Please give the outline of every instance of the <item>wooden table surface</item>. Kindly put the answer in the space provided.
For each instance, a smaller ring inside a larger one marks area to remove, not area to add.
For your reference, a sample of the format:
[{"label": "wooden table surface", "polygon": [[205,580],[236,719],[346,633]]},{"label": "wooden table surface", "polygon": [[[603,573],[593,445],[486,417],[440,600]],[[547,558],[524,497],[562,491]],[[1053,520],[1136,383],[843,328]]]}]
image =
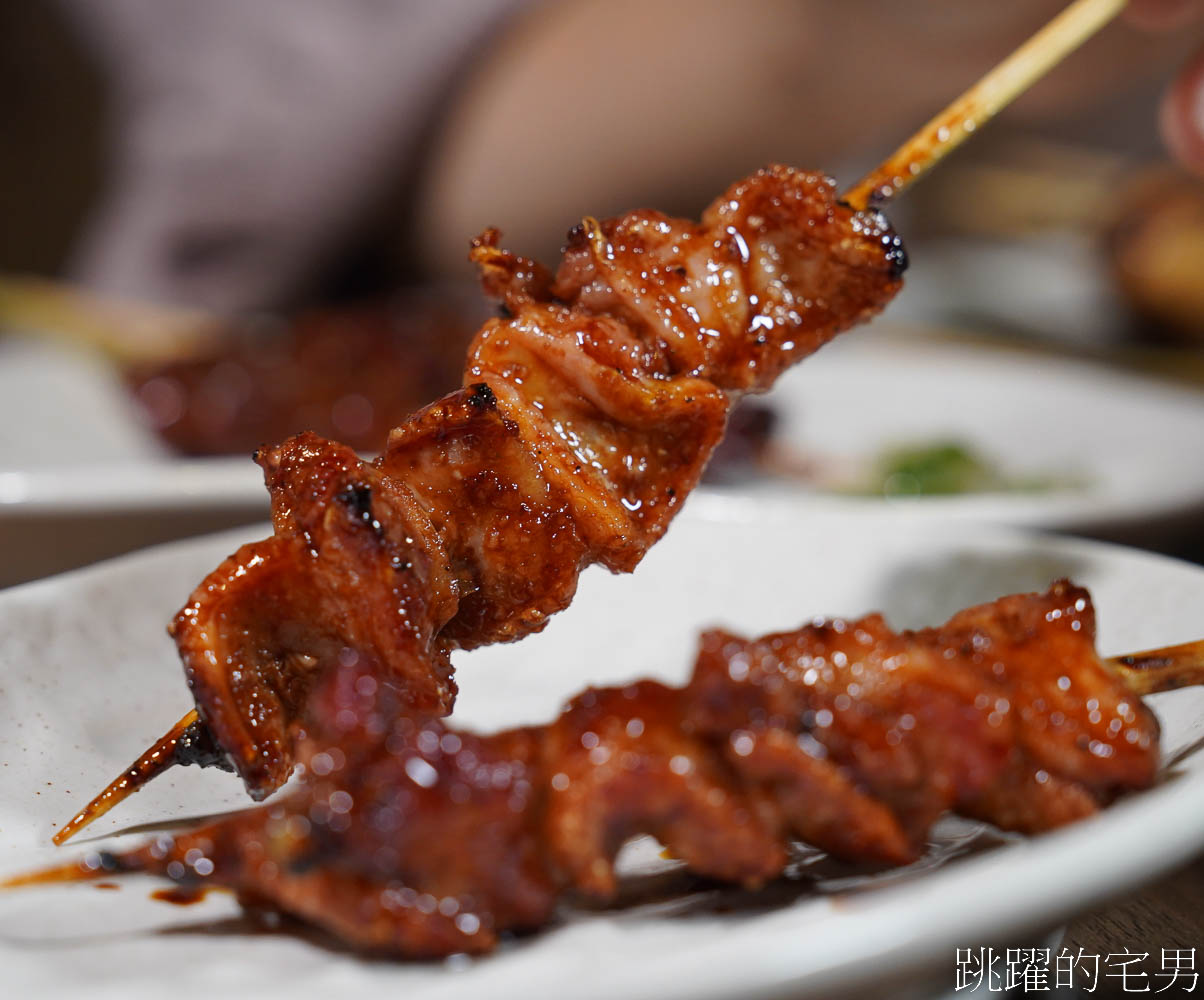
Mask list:
[{"label": "wooden table surface", "polygon": [[[1111,952],[1147,953],[1152,957],[1145,965],[1152,971],[1160,968],[1162,948],[1196,948],[1196,969],[1202,974],[1195,994],[1204,996],[1204,852],[1195,861],[1143,889],[1116,900],[1073,921],[1067,930],[1064,945],[1077,954],[1080,947],[1088,954],[1104,956]],[[1162,996],[1176,996],[1175,989],[1169,989]]]}]

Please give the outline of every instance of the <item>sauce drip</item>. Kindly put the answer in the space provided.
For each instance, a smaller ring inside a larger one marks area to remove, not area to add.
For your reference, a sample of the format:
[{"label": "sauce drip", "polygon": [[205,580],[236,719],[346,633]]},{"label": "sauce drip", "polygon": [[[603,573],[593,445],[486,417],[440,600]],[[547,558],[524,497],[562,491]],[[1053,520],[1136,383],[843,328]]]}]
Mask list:
[{"label": "sauce drip", "polygon": [[212,891],[211,887],[177,885],[151,891],[150,898],[177,906],[190,906],[199,903]]}]

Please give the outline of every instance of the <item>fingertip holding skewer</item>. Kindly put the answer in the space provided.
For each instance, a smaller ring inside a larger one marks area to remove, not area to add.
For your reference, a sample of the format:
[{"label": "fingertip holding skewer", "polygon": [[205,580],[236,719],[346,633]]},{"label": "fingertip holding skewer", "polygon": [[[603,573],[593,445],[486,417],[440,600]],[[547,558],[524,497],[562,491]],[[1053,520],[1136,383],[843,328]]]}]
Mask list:
[{"label": "fingertip holding skewer", "polygon": [[196,712],[193,708],[68,822],[53,835],[54,844],[61,845],[168,769],[176,765],[199,764],[203,766],[229,766]]},{"label": "fingertip holding skewer", "polygon": [[1014,52],[926,124],[887,159],[858,182],[843,195],[843,200],[855,209],[861,210],[888,201],[917,180],[982,126],[1124,9],[1128,0],[1076,0]]}]

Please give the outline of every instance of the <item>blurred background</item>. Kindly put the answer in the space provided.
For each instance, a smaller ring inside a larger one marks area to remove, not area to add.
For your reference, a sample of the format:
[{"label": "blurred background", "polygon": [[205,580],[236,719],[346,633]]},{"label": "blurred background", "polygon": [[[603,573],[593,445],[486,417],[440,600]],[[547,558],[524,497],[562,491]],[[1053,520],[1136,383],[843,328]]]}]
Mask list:
[{"label": "blurred background", "polygon": [[[771,160],[824,170],[849,184],[1060,9],[1060,0],[1016,0],[1010,4],[799,0],[588,0],[342,0],[208,0],[54,0],[0,6],[0,325],[0,541],[7,551],[0,586],[132,547],[262,516],[266,507],[249,451],[307,428],[371,452],[410,411],[458,384],[463,347],[490,306],[475,290],[465,252],[485,225],[503,229],[505,246],[553,263],[565,232],[585,214],[604,216],[642,205],[693,217],[733,180]],[[1204,378],[1204,186],[1170,164],[1158,138],[1158,98],[1199,40],[1191,31],[1144,33],[1122,22],[1108,27],[889,211],[912,253],[906,289],[876,328],[879,335],[1026,350],[1036,371],[1043,352],[1198,385]],[[844,444],[859,455],[824,453],[815,409],[799,414],[775,397],[740,411],[715,476],[733,488],[761,479],[866,496],[1080,490],[1107,476],[1158,479],[1147,468],[1049,475],[1059,456],[1007,457],[1009,386],[1026,380],[1022,369],[974,391],[1000,394],[999,443],[970,440],[946,406],[947,432],[920,421],[912,439]],[[1195,503],[1156,512],[1135,532],[1134,497],[1123,525],[1113,514],[1046,521],[1193,555]],[[1196,425],[1180,422],[1164,441],[1172,480]],[[1074,453],[1105,464],[1123,450],[1105,437]],[[886,394],[862,408],[888,427],[900,402]],[[1179,494],[1204,503],[1204,484],[1178,483]],[[958,366],[938,350],[929,367]]]},{"label": "blurred background", "polygon": [[[404,283],[467,278],[466,245],[486,224],[501,227],[512,244],[549,260],[581,213],[612,214],[641,204],[691,216],[737,177],[773,160],[826,170],[849,182],[1059,10],[1059,0],[1020,0],[1006,5],[923,2],[752,0],[735,13],[723,0],[521,2],[517,0],[368,0],[190,4],[181,0],[55,0],[3,6],[0,39],[5,151],[0,171],[0,265],[7,271],[70,277],[106,294],[222,312],[295,307],[380,294]],[[1163,156],[1157,137],[1156,98],[1194,45],[1191,31],[1151,35],[1117,23],[1054,72],[954,162],[975,174],[945,168],[894,212],[912,240],[951,231],[1014,237],[1041,227],[1097,228],[1112,217],[1138,168]]]}]

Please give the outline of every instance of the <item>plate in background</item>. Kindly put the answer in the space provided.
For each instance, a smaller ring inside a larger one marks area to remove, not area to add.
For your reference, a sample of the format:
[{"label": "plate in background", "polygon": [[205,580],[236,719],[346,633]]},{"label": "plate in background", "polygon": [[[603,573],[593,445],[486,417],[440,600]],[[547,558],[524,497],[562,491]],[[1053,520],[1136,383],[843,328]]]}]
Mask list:
[{"label": "plate in background", "polygon": [[800,482],[778,479],[749,486],[758,494],[801,494],[809,511],[888,505],[900,513],[934,520],[969,519],[1135,537],[1153,526],[1204,511],[1204,392],[1120,372],[1100,364],[876,329],[837,340],[785,376],[767,400],[780,416],[780,439],[803,457],[828,457],[839,463],[868,464],[887,447],[962,441],[1010,479],[1056,478],[1073,484],[1052,490],[889,498],[834,495]]},{"label": "plate in background", "polygon": [[0,588],[145,546],[262,519],[269,509],[260,469],[247,458],[188,460],[171,455],[139,418],[116,370],[98,355],[42,338],[0,337],[0,553]]},{"label": "plate in background", "polygon": [[170,452],[141,418],[116,369],[99,355],[41,338],[0,337],[0,517],[33,511],[44,514],[95,511],[147,512],[205,507],[264,506],[262,474],[248,456],[214,459],[182,459]]}]

